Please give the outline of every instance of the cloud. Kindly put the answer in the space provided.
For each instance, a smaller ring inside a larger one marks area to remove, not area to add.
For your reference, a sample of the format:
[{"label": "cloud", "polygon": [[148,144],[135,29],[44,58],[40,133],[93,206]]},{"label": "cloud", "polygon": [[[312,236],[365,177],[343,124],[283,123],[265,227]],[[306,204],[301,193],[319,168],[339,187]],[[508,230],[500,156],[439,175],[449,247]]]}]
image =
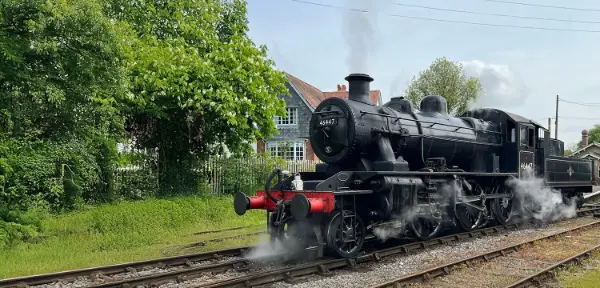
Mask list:
[{"label": "cloud", "polygon": [[471,60],[462,62],[464,70],[466,75],[479,78],[484,89],[484,93],[474,105],[478,107],[491,107],[498,108],[517,107],[523,104],[530,93],[529,89],[521,78],[517,76],[513,70],[507,65],[491,64],[478,60]]}]

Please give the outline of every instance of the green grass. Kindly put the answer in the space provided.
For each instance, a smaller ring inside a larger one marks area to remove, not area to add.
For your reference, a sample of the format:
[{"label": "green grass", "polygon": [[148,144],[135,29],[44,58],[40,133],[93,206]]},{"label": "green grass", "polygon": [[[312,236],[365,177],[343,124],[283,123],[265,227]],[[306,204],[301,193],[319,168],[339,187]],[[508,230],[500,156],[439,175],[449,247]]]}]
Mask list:
[{"label": "green grass", "polygon": [[[572,265],[558,274],[557,278],[561,284],[565,288],[600,288],[600,253],[596,252],[597,253],[592,253],[592,257],[583,261],[583,266]],[[586,267],[586,269],[582,269],[582,266]]]},{"label": "green grass", "polygon": [[[249,211],[243,216],[238,216],[233,209],[233,197],[179,197],[166,200],[151,200],[102,205],[78,212],[56,216],[45,217],[40,224],[42,238],[34,243],[20,243],[0,250],[0,279],[14,277],[127,262],[188,253],[213,250],[245,245],[257,240],[259,236],[225,240],[217,242],[206,241],[206,245],[192,249],[181,249],[177,247],[185,244],[233,235],[264,231],[265,213],[260,211]],[[197,235],[192,235],[196,232],[254,224],[258,225],[247,229]]]}]

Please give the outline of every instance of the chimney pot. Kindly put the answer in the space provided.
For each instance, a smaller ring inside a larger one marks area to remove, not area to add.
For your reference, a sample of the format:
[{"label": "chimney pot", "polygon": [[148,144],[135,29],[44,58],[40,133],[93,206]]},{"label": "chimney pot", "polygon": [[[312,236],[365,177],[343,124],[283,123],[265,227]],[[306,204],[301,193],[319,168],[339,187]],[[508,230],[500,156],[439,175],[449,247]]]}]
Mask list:
[{"label": "chimney pot", "polygon": [[341,85],[339,84],[337,84],[337,91],[341,91],[342,89]]},{"label": "chimney pot", "polygon": [[343,92],[347,91],[345,83],[344,85],[343,83],[341,88],[343,89],[340,91],[345,91]]},{"label": "chimney pot", "polygon": [[588,132],[587,130],[583,130],[582,133],[582,147],[584,147],[588,145]]}]

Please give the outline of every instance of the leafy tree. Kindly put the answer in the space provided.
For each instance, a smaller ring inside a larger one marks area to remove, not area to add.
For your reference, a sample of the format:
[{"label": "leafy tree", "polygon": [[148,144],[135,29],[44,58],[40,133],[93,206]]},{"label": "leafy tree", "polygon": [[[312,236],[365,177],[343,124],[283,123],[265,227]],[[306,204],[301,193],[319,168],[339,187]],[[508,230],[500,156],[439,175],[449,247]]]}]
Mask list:
[{"label": "leafy tree", "polygon": [[102,198],[101,192],[107,192],[110,198],[112,181],[109,171],[116,158],[111,152],[115,145],[109,139],[122,135],[124,119],[119,112],[119,104],[128,94],[128,82],[125,65],[130,45],[124,40],[131,39],[122,25],[113,23],[104,15],[101,4],[94,0],[1,0],[0,5],[0,186],[0,201],[8,206],[26,209],[35,206],[49,206],[55,210],[74,207],[82,196],[88,200]]},{"label": "leafy tree", "polygon": [[600,124],[596,124],[592,128],[588,130],[588,143],[600,143]]},{"label": "leafy tree", "polygon": [[275,70],[264,46],[256,47],[249,37],[245,1],[239,0],[222,1],[218,0],[152,0],[146,1],[110,0],[105,3],[107,14],[118,22],[129,24],[137,36],[130,42],[136,52],[135,59],[128,63],[134,96],[128,111],[131,120],[127,123],[127,130],[139,146],[150,148],[158,147],[161,190],[166,194],[173,192],[195,191],[196,176],[188,174],[196,159],[210,154],[220,144],[225,144],[231,152],[250,151],[249,142],[259,138],[265,138],[276,132],[273,115],[283,115],[285,102],[276,96],[287,93],[284,74]]},{"label": "leafy tree", "polygon": [[423,97],[430,95],[441,95],[447,100],[448,108],[448,112],[452,114],[460,114],[464,112],[468,109],[468,105],[482,95],[483,89],[478,78],[468,77],[463,72],[462,64],[453,62],[445,58],[438,58],[432,63],[428,69],[419,73],[418,77],[414,77],[406,91],[406,98],[412,102],[415,107],[419,107],[420,102]]},{"label": "leafy tree", "polygon": [[102,12],[102,7],[96,1],[82,0],[56,1],[34,0],[2,0],[0,4],[0,133],[13,137],[37,137],[51,139],[59,139],[66,136],[89,136],[119,130],[123,123],[123,118],[119,116],[117,102],[127,94],[126,80],[122,62],[125,47],[119,40],[123,32],[118,30]]}]

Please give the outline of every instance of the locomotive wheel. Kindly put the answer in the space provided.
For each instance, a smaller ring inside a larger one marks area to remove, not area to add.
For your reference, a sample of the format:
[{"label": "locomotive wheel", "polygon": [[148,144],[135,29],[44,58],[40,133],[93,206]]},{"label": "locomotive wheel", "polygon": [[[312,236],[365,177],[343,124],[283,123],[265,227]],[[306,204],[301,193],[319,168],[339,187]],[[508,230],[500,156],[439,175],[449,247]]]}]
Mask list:
[{"label": "locomotive wheel", "polygon": [[[485,198],[482,197],[480,201],[474,203],[474,205],[481,206],[485,208],[484,212],[473,207],[466,205],[459,205],[456,209],[456,219],[460,226],[464,231],[471,231],[478,228],[482,226],[487,219],[487,207],[486,207]],[[473,189],[475,195],[483,196],[484,191],[479,184],[474,184]]]},{"label": "locomotive wheel", "polygon": [[[304,222],[300,222],[292,220],[289,220],[277,226],[271,226],[270,229],[271,242],[280,242],[274,245],[281,245],[282,250],[288,253],[294,254],[303,251],[310,244],[312,239],[311,237],[312,233],[308,224]],[[276,218],[276,212],[271,215],[271,222]]]},{"label": "locomotive wheel", "polygon": [[345,210],[346,217],[343,216],[341,211],[334,212],[329,219],[326,229],[326,238],[328,249],[334,254],[343,258],[352,258],[360,252],[365,241],[366,233],[366,229],[363,221],[361,217],[348,210]]},{"label": "locomotive wheel", "polygon": [[432,202],[426,209],[430,211],[424,212],[419,212],[410,222],[410,226],[413,232],[418,239],[425,241],[436,237],[441,230],[443,222],[442,214],[440,210],[435,207]]},{"label": "locomotive wheel", "polygon": [[[491,204],[492,215],[495,221],[502,225],[507,224],[511,219],[513,207],[513,199],[514,195],[511,193],[511,197],[497,198],[492,199]],[[503,185],[498,185],[495,189],[494,194],[502,194],[506,191]]]}]

